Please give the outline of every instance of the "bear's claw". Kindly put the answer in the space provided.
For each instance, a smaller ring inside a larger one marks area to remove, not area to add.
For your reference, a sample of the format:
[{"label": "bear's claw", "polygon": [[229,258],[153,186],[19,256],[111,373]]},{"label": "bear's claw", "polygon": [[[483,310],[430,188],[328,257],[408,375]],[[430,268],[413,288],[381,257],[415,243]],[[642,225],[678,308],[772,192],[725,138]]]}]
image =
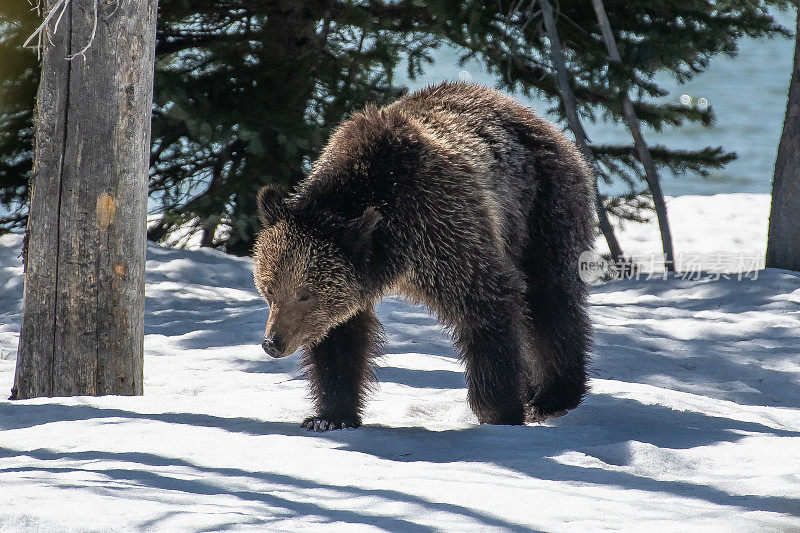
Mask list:
[{"label": "bear's claw", "polygon": [[360,426],[360,422],[354,420],[330,419],[323,417],[315,416],[317,417],[308,417],[302,422],[301,427],[311,431],[321,432],[331,430],[350,428],[356,428]]}]

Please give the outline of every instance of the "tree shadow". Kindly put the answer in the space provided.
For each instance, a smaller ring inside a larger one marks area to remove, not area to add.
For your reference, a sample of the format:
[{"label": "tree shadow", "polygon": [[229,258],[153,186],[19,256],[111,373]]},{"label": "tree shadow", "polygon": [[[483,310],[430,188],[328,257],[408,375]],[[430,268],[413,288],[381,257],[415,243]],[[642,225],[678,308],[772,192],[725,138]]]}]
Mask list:
[{"label": "tree shadow", "polygon": [[150,243],[147,250],[145,335],[165,335],[179,347],[189,350],[248,344],[258,345],[262,336],[268,308],[254,287],[251,260],[244,258],[234,258],[216,250],[206,249],[192,251],[164,248]]},{"label": "tree shadow", "polygon": [[[678,411],[656,404],[643,404],[633,400],[605,394],[592,394],[579,409],[558,420],[556,426],[482,426],[459,430],[435,431],[418,427],[365,426],[357,430],[313,434],[292,423],[269,422],[243,417],[225,417],[193,413],[142,413],[80,405],[69,406],[0,403],[0,430],[17,429],[58,421],[75,421],[102,418],[147,419],[166,423],[219,428],[228,432],[256,435],[312,436],[337,443],[337,449],[351,451],[398,463],[491,463],[535,479],[612,487],[673,495],[723,506],[800,516],[800,500],[777,496],[737,495],[706,485],[686,481],[662,480],[606,468],[569,465],[559,461],[557,457],[569,451],[591,456],[611,467],[629,465],[632,459],[628,442],[642,443],[665,449],[685,449],[738,441],[752,434],[799,438],[800,431],[689,411]],[[60,459],[91,460],[113,459],[151,466],[187,466],[209,474],[247,477],[301,489],[325,487],[355,496],[366,495],[425,506],[431,510],[464,515],[489,526],[518,529],[517,525],[462,506],[434,502],[395,490],[365,489],[349,485],[325,485],[315,481],[255,470],[198,466],[182,459],[170,458],[142,452],[66,452],[47,450],[20,451],[2,447],[0,456],[25,455],[41,461]],[[331,520],[354,521],[392,529],[413,527],[401,519],[384,516],[365,516],[349,511],[333,511],[317,505],[292,501],[286,497],[247,491],[232,491],[207,480],[187,480],[135,469],[115,469],[101,471],[113,479],[124,480],[157,488],[200,494],[229,494],[242,500],[260,502],[302,514],[324,516]],[[50,467],[30,466],[29,470],[46,470]]]},{"label": "tree shadow", "polygon": [[432,431],[425,428],[368,427],[363,430],[371,435],[366,439],[352,431],[321,434],[320,438],[335,440],[346,449],[396,462],[451,463],[491,463],[536,479],[574,484],[588,484],[672,495],[676,497],[703,501],[722,506],[800,516],[800,499],[778,496],[738,495],[707,485],[685,481],[663,480],[612,469],[565,464],[556,458],[568,452],[577,452],[601,461],[612,468],[630,465],[633,459],[629,443],[641,443],[663,449],[689,449],[727,442],[734,443],[752,434],[799,438],[800,431],[768,426],[764,424],[708,415],[702,412],[678,411],[656,404],[642,404],[635,400],[594,393],[581,407],[558,421],[555,427],[537,426],[511,427],[481,426],[462,430]]},{"label": "tree shadow", "polygon": [[759,405],[799,408],[800,404],[800,383],[794,362],[800,354],[800,302],[793,293],[800,289],[800,274],[770,269],[759,272],[759,281],[730,279],[687,281],[655,279],[644,282],[632,280],[610,282],[593,288],[592,314],[604,318],[595,322],[595,353],[593,363],[601,375],[642,383],[654,382],[666,387],[687,392],[701,391],[705,395],[746,405]]},{"label": "tree shadow", "polygon": [[[148,293],[146,297],[146,314],[145,331],[147,335],[161,335],[169,338],[169,342],[185,350],[198,350],[248,344],[259,345],[269,308],[254,288],[245,290],[237,287],[242,274],[235,271],[245,267],[236,264],[230,278],[219,287],[207,284],[212,280],[192,279],[186,281],[190,286],[171,284],[159,280],[163,273],[151,258],[148,264]],[[387,296],[376,307],[377,315],[384,325],[387,341],[385,353],[394,355],[413,354],[435,354],[453,359],[458,359],[448,333],[441,327],[436,319],[420,307],[405,302],[398,296]],[[440,370],[427,371],[398,368],[383,364],[384,359],[380,359],[381,364],[375,370],[380,381],[413,386],[440,388],[463,388],[465,384],[463,372]],[[276,361],[263,354],[263,359],[234,358],[230,361],[236,370],[254,373],[291,372],[299,367],[296,356]],[[179,264],[170,267],[176,271],[187,267],[182,261],[194,258],[194,252],[184,252],[177,259],[157,248],[168,260],[162,268],[167,269],[174,260]],[[224,289],[236,289],[240,301],[229,301],[224,296]]]},{"label": "tree shadow", "polygon": [[[529,531],[533,530],[477,510],[454,504],[436,502],[400,491],[387,489],[372,489],[346,484],[333,484],[271,472],[227,467],[201,466],[186,460],[142,452],[118,452],[96,451],[66,452],[41,449],[22,451],[0,447],[0,457],[29,457],[38,461],[79,461],[91,464],[102,461],[137,464],[140,468],[85,468],[78,466],[20,466],[0,468],[0,472],[99,473],[112,480],[167,491],[172,491],[203,496],[231,496],[243,502],[260,503],[284,510],[269,520],[261,521],[265,524],[287,518],[312,516],[321,517],[331,522],[370,525],[392,531],[437,531],[436,528],[386,514],[365,514],[344,509],[333,509],[316,503],[294,500],[278,493],[285,494],[293,491],[328,490],[336,495],[330,500],[370,497],[419,506],[430,512],[442,512],[472,519],[487,527],[501,528],[510,531]],[[266,491],[234,490],[214,482],[215,478],[231,478],[235,477],[276,485],[274,489]],[[297,434],[300,428],[294,425],[270,422],[261,424],[267,431],[262,434]],[[157,467],[185,467],[200,476],[188,479],[154,471]],[[242,526],[241,522],[231,522],[230,526]],[[152,520],[139,526],[154,525]],[[224,423],[217,427],[232,429]]]},{"label": "tree shadow", "polygon": [[445,370],[423,370],[393,367],[394,366],[378,366],[374,372],[379,383],[385,383],[389,382],[422,389],[426,388],[443,389],[462,389],[466,387],[465,375],[463,371]]},{"label": "tree shadow", "polygon": [[[609,282],[593,288],[592,314],[604,317],[595,321],[595,352],[592,365],[598,374],[634,382],[650,382],[687,392],[701,391],[706,395],[750,405],[800,407],[800,384],[795,371],[779,369],[799,353],[798,320],[783,325],[764,323],[764,317],[775,317],[778,310],[800,317],[800,307],[796,300],[778,298],[800,286],[800,275],[784,271],[769,270],[761,272],[759,283],[733,279],[690,281],[652,279]],[[266,321],[267,307],[252,286],[250,262],[243,260],[221,264],[213,252],[207,257],[191,252],[150,248],[146,333],[169,336],[170,342],[184,349],[195,350],[251,344],[257,346]],[[405,303],[398,297],[388,296],[377,307],[377,314],[386,327],[387,341],[386,352],[393,355],[414,354],[435,354],[453,359],[458,358],[447,332],[421,307]],[[430,388],[456,389],[464,386],[462,373],[448,370],[412,370],[381,363],[376,373],[380,381]],[[298,367],[296,356],[279,365],[265,357],[261,359],[233,359],[237,370],[262,373],[286,372]],[[188,288],[161,284],[173,273],[186,271],[186,261],[194,261]],[[750,330],[739,327],[751,313],[764,313],[750,322]],[[703,334],[686,335],[686,328],[698,327]],[[225,290],[236,290],[234,301],[227,298]]]},{"label": "tree shadow", "polygon": [[[358,430],[311,434],[291,423],[271,422],[245,417],[222,417],[199,413],[146,413],[84,405],[54,405],[0,402],[0,430],[29,428],[52,422],[113,418],[138,419],[211,428],[253,436],[309,436],[337,443],[338,448],[397,463],[490,463],[535,479],[662,493],[727,507],[800,516],[800,499],[777,496],[737,495],[705,484],[654,478],[613,469],[631,464],[636,459],[630,443],[640,443],[664,449],[685,449],[737,442],[749,435],[799,438],[800,430],[648,404],[608,394],[590,393],[583,405],[550,426],[482,427],[438,432],[418,427],[366,426]],[[763,312],[767,318],[800,316],[800,304],[785,296],[800,287],[800,275],[768,270],[763,284],[724,280],[705,282],[612,282],[592,289],[598,299],[591,311],[604,317],[597,323],[594,363],[601,377],[640,383],[669,379],[669,388],[696,393],[698,387],[707,387],[709,396],[730,399],[745,405],[800,407],[800,386],[796,371],[780,370],[779,362],[797,354],[799,333],[792,325],[752,319],[749,330],[737,329],[748,313]],[[16,450],[0,447],[0,457],[28,456],[38,461],[71,460],[118,460],[140,466],[99,470],[113,480],[198,495],[230,495],[242,501],[262,503],[285,511],[287,516],[310,514],[332,521],[368,524],[392,530],[429,531],[429,527],[401,518],[338,510],[276,494],[230,489],[214,481],[214,476],[248,478],[300,491],[325,487],[345,497],[374,496],[473,519],[488,527],[522,530],[518,525],[463,506],[435,502],[400,491],[331,484],[258,470],[200,466],[184,460],[142,452]],[[147,257],[163,257],[162,267],[149,272],[147,333],[177,337],[169,341],[186,350],[238,345],[261,336],[267,308],[254,290],[241,290],[244,275],[251,275],[246,261],[221,269],[218,259],[196,262],[196,252],[153,252],[151,246]],[[389,354],[426,353],[457,358],[448,338],[429,314],[388,297],[377,310],[387,328]],[[378,369],[378,379],[420,388],[463,389],[463,373],[447,370],[414,370],[385,365]],[[231,358],[230,363],[242,371],[284,373],[297,362]],[[172,284],[171,273],[186,270],[181,260],[195,261],[190,280],[194,293]],[[188,480],[150,470],[154,467],[183,466],[207,477]],[[1,471],[81,471],[81,466],[19,466]],[[575,466],[558,459],[568,452],[594,458],[599,466]],[[681,327],[682,321],[702,329],[702,338]]]}]

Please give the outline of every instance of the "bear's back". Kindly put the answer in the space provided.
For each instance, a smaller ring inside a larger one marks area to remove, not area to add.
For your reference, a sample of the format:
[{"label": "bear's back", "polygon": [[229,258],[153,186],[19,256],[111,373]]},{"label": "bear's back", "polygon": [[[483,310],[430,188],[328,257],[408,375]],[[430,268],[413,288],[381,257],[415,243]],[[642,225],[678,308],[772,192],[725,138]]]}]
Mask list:
[{"label": "bear's back", "polygon": [[[398,181],[398,172],[412,172],[422,164],[437,170],[423,174],[437,181],[428,189],[441,189],[479,197],[471,199],[483,205],[487,225],[500,252],[517,259],[529,238],[531,210],[554,211],[581,217],[584,206],[572,205],[590,192],[590,173],[574,145],[550,123],[536,116],[532,111],[499,92],[479,85],[448,82],[412,93],[383,108],[368,107],[341,124],[336,130],[316,164],[311,176],[298,187],[298,205],[311,216],[321,208],[334,208],[346,217],[356,216],[368,205],[392,206],[398,193],[391,186]],[[423,147],[424,156],[420,158],[410,146]],[[401,138],[410,139],[410,143],[398,142]]]},{"label": "bear's back", "polygon": [[491,226],[505,252],[512,256],[519,255],[520,241],[526,239],[528,214],[540,185],[539,180],[542,176],[536,170],[537,161],[547,156],[554,138],[562,135],[526,108],[499,92],[479,85],[447,82],[405,96],[388,107],[412,119],[432,139],[453,153],[471,168],[470,175],[484,191],[484,199],[493,218]]}]

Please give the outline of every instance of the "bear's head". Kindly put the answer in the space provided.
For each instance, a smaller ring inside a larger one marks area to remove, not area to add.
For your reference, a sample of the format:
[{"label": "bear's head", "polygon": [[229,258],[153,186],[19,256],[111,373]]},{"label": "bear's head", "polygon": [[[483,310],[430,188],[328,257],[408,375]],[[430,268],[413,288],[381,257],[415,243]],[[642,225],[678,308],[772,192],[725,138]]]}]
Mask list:
[{"label": "bear's head", "polygon": [[269,355],[276,358],[290,355],[300,347],[318,342],[334,327],[352,316],[368,302],[368,289],[364,281],[364,267],[369,258],[374,230],[381,217],[374,209],[368,208],[357,218],[349,220],[321,213],[297,212],[296,207],[281,190],[268,186],[261,189],[258,194],[259,215],[263,228],[258,237],[254,251],[254,280],[257,288],[269,305],[269,314],[262,346]]}]

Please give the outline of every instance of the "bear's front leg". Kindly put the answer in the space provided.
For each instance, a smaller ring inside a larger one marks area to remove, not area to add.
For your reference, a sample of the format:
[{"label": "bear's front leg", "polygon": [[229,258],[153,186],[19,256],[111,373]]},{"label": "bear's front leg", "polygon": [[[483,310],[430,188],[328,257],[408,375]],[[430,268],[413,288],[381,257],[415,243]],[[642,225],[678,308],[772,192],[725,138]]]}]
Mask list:
[{"label": "bear's front leg", "polygon": [[343,323],[335,327],[320,341],[314,345],[306,347],[304,351],[304,360],[316,408],[317,414],[306,419],[301,425],[308,430],[323,431],[350,427],[354,428],[361,425],[361,412],[367,391],[372,380],[371,360],[379,353],[383,343],[381,325],[371,309],[361,311]]}]

